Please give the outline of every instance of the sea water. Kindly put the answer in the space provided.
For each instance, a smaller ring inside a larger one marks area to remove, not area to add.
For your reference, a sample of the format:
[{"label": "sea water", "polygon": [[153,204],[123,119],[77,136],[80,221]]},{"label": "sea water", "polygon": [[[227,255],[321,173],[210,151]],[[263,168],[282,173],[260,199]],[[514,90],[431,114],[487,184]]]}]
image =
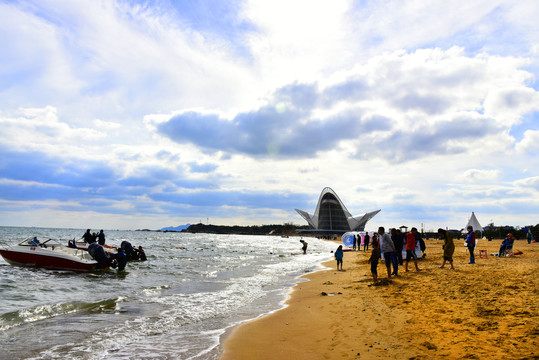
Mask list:
[{"label": "sea water", "polygon": [[[218,359],[222,351],[221,342],[225,333],[240,323],[281,308],[291,287],[300,280],[299,276],[322,268],[320,262],[331,258],[331,253],[337,246],[333,243],[308,237],[308,254],[303,256],[298,237],[168,233],[142,231],[105,231],[107,244],[118,246],[124,240],[145,248],[147,262],[129,262],[125,272],[110,270],[91,273],[80,273],[11,266],[0,257],[0,359]],[[84,229],[64,229],[0,227],[0,247],[16,244],[31,236],[59,239],[67,244],[68,240],[82,237]]]}]

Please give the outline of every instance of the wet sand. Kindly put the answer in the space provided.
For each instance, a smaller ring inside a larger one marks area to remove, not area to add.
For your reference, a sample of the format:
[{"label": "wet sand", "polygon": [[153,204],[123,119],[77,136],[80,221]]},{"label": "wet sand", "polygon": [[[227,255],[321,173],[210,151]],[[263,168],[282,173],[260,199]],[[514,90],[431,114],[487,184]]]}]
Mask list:
[{"label": "wet sand", "polygon": [[[401,266],[398,275],[388,282],[386,268],[381,261],[378,267],[379,283],[374,287],[368,261],[371,252],[344,252],[344,271],[336,271],[336,261],[325,263],[332,269],[307,275],[308,281],[297,284],[292,292],[286,308],[237,327],[225,341],[222,360],[263,359],[463,359],[539,359],[539,276],[539,243],[528,244],[523,239],[515,242],[514,251],[520,250],[524,254],[500,258],[490,255],[498,252],[502,240],[480,240],[476,249],[476,264],[468,265],[469,258],[463,240],[455,241],[455,270],[449,270],[449,264],[442,270],[442,241],[427,240],[427,257],[418,262],[422,272],[416,272],[411,262],[407,274]],[[478,249],[487,249],[488,259],[478,257]]]}]

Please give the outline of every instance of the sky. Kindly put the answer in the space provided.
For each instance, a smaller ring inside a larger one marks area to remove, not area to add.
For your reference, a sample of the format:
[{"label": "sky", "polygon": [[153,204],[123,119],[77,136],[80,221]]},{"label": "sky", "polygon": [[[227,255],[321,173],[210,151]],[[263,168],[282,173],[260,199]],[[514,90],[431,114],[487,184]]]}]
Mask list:
[{"label": "sky", "polygon": [[481,224],[525,226],[539,223],[539,4],[534,0],[392,1],[309,0],[205,1],[72,0],[0,1],[0,225],[108,229],[152,229],[198,222],[222,225],[307,224],[293,208],[313,213],[323,188],[332,187],[353,216],[381,209],[366,228],[407,226],[462,229],[473,211]]}]

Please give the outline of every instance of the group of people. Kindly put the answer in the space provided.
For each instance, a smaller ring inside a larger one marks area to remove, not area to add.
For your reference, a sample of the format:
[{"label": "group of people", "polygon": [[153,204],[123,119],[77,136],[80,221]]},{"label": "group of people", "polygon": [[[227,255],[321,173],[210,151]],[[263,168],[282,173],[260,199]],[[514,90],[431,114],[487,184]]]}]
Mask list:
[{"label": "group of people", "polygon": [[[391,236],[385,232],[385,227],[379,227],[378,232],[378,237],[373,240],[373,250],[369,259],[371,266],[371,272],[374,281],[377,281],[378,275],[377,268],[378,262],[381,257],[381,253],[383,252],[385,263],[387,270],[389,280],[392,276],[398,276],[399,263],[401,266],[404,262],[406,272],[409,272],[408,265],[410,260],[414,261],[416,271],[421,271],[417,262],[417,256],[415,251],[417,243],[421,237],[416,228],[412,228],[411,232],[407,233],[405,238],[406,242],[406,258],[402,259],[402,252],[404,245],[404,237],[395,229],[391,229]],[[393,272],[391,269],[393,266]]]},{"label": "group of people", "polygon": [[82,239],[88,244],[97,243],[102,246],[105,245],[105,236],[102,228],[99,233],[93,233],[89,232],[92,230],[88,229],[87,230],[83,235]]},{"label": "group of people", "polygon": [[[94,233],[92,234],[90,229],[87,230],[82,237],[83,241],[88,244],[88,251],[93,258],[103,267],[108,267],[117,268],[121,271],[125,268],[127,261],[133,261],[135,260],[146,261],[147,259],[143,246],[133,247],[131,243],[127,241],[122,241],[116,253],[107,253],[103,247],[105,244],[105,235],[102,229],[99,233]],[[75,240],[72,245],[76,247]]]},{"label": "group of people", "polygon": [[[383,252],[383,254],[389,280],[393,276],[397,276],[399,267],[404,261],[405,271],[409,272],[408,265],[411,259],[413,260],[416,271],[421,271],[418,265],[416,250],[418,242],[424,258],[426,246],[421,236],[414,226],[405,236],[397,229],[390,229],[391,236],[385,232],[385,227],[379,227],[377,234],[374,234],[372,244],[373,249],[369,261],[371,265],[371,273],[375,282],[378,278],[377,266]],[[439,237],[444,241],[443,248],[443,261],[440,268],[445,268],[447,262],[450,264],[450,269],[454,270],[453,257],[455,247],[451,233],[446,230],[439,228],[438,233]],[[476,235],[472,226],[467,226],[466,246],[470,255],[469,264],[475,264],[475,259],[474,251],[476,244]],[[514,240],[513,236],[510,232],[502,243],[500,250],[500,254],[504,254],[506,250],[512,248]],[[337,250],[334,255],[337,262],[337,270],[342,270],[343,258],[342,244]],[[403,260],[402,253],[405,245],[406,256]],[[359,238],[357,243],[359,248],[360,243]],[[367,237],[364,242],[367,243]],[[356,250],[355,244],[353,250]]]},{"label": "group of people", "polygon": [[[359,252],[361,249],[361,239],[359,235],[354,235],[353,244],[353,250],[356,251],[356,248]],[[369,245],[371,241],[370,236],[367,231],[364,236],[363,243],[363,250],[364,252],[369,250]],[[373,234],[373,238],[372,241],[374,241],[376,237],[376,234]]]}]

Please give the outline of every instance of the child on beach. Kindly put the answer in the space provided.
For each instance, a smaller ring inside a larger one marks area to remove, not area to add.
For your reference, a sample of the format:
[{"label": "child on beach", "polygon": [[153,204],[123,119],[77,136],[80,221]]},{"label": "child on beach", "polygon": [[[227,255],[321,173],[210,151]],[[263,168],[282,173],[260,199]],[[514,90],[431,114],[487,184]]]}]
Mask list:
[{"label": "child on beach", "polygon": [[440,268],[444,268],[447,260],[450,264],[452,270],[454,270],[455,269],[453,263],[453,258],[452,258],[455,248],[452,236],[450,233],[445,230],[439,227],[438,232],[439,236],[444,240],[443,250],[444,250],[443,258],[443,262]]},{"label": "child on beach", "polygon": [[334,255],[337,262],[337,270],[339,270],[339,263],[341,272],[343,269],[343,257],[344,253],[343,252],[343,248],[341,244],[335,252]]},{"label": "child on beach", "polygon": [[371,264],[371,272],[373,277],[373,281],[376,282],[377,280],[377,270],[378,262],[381,257],[378,241],[377,239],[373,237],[373,241],[372,243],[373,249],[369,261]]}]

